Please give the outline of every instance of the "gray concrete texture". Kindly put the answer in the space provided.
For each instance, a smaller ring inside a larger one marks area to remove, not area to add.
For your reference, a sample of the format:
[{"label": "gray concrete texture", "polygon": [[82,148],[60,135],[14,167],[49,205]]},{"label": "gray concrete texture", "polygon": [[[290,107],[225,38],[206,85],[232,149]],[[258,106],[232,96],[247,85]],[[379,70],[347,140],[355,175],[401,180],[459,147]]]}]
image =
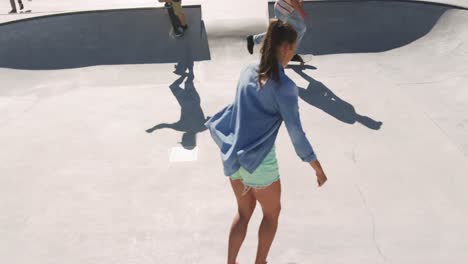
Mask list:
[{"label": "gray concrete texture", "polygon": [[[311,15],[307,17],[308,32],[300,48],[302,53],[318,55],[342,53],[382,52],[404,46],[427,34],[434,26],[443,13],[452,7],[435,5],[422,5],[416,2],[372,1],[334,1],[332,2],[315,2],[307,5],[307,10]],[[273,14],[274,3],[270,3],[270,14]]]},{"label": "gray concrete texture", "polygon": [[[78,263],[225,263],[228,231],[237,207],[227,178],[223,176],[217,147],[200,125],[205,119],[232,101],[239,72],[243,66],[258,61],[258,48],[254,56],[247,54],[244,35],[265,30],[267,3],[241,0],[235,3],[224,1],[202,1],[202,17],[206,25],[206,39],[203,24],[191,17],[192,27],[186,37],[176,40],[169,37],[170,27],[161,10],[141,9],[55,16],[0,25],[0,263]],[[468,65],[468,11],[454,7],[401,1],[328,1],[305,4],[310,17],[303,49],[314,56],[306,69],[290,68],[285,71],[300,88],[300,106],[303,125],[329,177],[329,181],[322,189],[317,189],[313,170],[297,158],[285,130],[281,130],[276,144],[282,184],[282,214],[268,263],[366,263],[425,264],[465,263],[468,258]],[[256,232],[262,216],[257,207],[239,258],[240,263],[253,263],[256,247]],[[261,9],[256,18],[240,9]],[[195,79],[185,78],[183,72],[194,72]],[[74,36],[71,29],[78,28],[84,33]],[[83,59],[91,50],[97,57]],[[44,56],[53,50],[62,56]],[[52,32],[65,35],[45,37]],[[47,43],[48,39],[64,43]],[[171,55],[182,56],[171,61]],[[81,44],[76,46],[68,37]]]},{"label": "gray concrete texture", "polygon": [[[130,9],[124,9],[54,15],[31,19],[19,22],[11,22],[2,26],[1,43],[9,43],[0,49],[0,67],[23,69],[58,69],[73,68],[98,65],[159,63],[177,62],[187,57],[196,60],[209,60],[209,52],[206,37],[206,32],[202,24],[200,7],[185,7],[189,23],[195,30],[187,32],[186,38],[176,39],[160,29],[170,28],[171,23],[167,18],[167,10],[162,8]],[[185,54],[189,52],[194,54]]]}]

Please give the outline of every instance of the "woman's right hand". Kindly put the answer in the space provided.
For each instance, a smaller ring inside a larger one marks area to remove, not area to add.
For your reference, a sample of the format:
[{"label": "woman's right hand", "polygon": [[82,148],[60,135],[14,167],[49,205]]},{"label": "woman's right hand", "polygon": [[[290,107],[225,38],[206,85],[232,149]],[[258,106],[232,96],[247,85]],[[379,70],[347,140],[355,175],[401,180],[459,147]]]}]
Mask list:
[{"label": "woman's right hand", "polygon": [[318,172],[316,172],[318,186],[321,187],[327,180],[327,178],[324,172],[322,171]]},{"label": "woman's right hand", "polygon": [[323,186],[323,185],[327,180],[327,179],[326,175],[321,166],[320,162],[317,160],[313,161],[310,164],[315,171],[316,172],[317,182],[319,187]]}]

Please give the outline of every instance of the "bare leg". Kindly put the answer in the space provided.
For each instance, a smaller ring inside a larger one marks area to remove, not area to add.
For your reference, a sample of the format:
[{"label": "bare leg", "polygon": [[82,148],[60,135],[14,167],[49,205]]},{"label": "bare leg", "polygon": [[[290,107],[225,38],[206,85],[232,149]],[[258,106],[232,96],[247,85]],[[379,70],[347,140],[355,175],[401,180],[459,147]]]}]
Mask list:
[{"label": "bare leg", "polygon": [[259,202],[262,208],[263,214],[263,218],[259,230],[259,240],[256,259],[254,264],[266,264],[268,254],[276,233],[278,224],[278,220],[281,208],[280,198],[281,194],[281,185],[279,180],[268,187],[264,189],[255,190],[254,195]]},{"label": "bare leg", "polygon": [[186,19],[185,14],[181,12],[178,16],[180,23],[182,26],[186,26],[187,25],[186,23]]},{"label": "bare leg", "polygon": [[17,10],[15,2],[15,0],[10,0],[10,4],[12,9],[12,11],[16,11]]},{"label": "bare leg", "polygon": [[251,191],[244,195],[242,195],[244,188],[243,183],[239,180],[230,180],[233,190],[237,200],[238,207],[238,211],[235,216],[232,224],[229,236],[228,255],[228,264],[235,264],[241,246],[245,238],[247,232],[248,224],[253,213],[256,205],[256,201]]}]

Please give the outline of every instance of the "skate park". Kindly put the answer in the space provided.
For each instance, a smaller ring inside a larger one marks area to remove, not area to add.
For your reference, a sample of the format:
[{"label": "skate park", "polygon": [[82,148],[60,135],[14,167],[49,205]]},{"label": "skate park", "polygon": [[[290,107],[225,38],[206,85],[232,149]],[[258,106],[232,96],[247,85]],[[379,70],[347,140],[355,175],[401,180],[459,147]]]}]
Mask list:
[{"label": "skate park", "polygon": [[[0,257],[1,263],[225,263],[227,235],[236,204],[227,179],[223,174],[218,149],[203,126],[205,120],[233,101],[237,81],[242,68],[259,60],[258,46],[252,56],[246,50],[245,36],[265,31],[273,4],[266,1],[185,1],[184,6],[190,28],[183,38],[172,38],[167,13],[161,4],[146,0],[130,1],[117,0],[76,3],[43,0],[42,7],[34,1],[31,14],[0,15]],[[284,127],[280,132],[276,145],[282,184],[282,215],[269,263],[463,263],[468,257],[468,73],[468,4],[463,1],[306,1],[307,31],[299,51],[312,57],[305,68],[291,66],[286,71],[300,89],[301,118],[306,132],[328,174],[329,182],[319,190],[309,167],[297,158]],[[239,263],[252,263],[256,248],[256,229],[262,214],[256,211],[239,257]],[[194,78],[187,78],[183,72],[193,72]]]}]

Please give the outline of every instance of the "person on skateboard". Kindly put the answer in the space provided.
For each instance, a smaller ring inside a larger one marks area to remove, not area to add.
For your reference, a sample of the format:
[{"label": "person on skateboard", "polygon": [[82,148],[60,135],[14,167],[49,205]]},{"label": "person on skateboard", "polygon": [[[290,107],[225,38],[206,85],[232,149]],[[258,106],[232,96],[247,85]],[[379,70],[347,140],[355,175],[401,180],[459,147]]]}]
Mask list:
[{"label": "person on skateboard", "polygon": [[175,14],[178,18],[180,23],[180,26],[178,32],[174,32],[174,34],[178,37],[183,35],[184,33],[188,28],[188,26],[186,22],[186,18],[182,7],[182,0],[159,0],[159,2],[165,2],[165,7],[168,8],[173,8]]},{"label": "person on skateboard", "polygon": [[[297,33],[297,46],[299,46],[304,35],[306,31],[306,25],[304,21],[306,14],[303,8],[303,0],[276,0],[274,8],[275,18],[280,20],[291,25],[295,29]],[[247,38],[247,47],[250,54],[253,54],[253,46],[261,43],[266,33],[262,33],[257,35],[249,35]],[[301,62],[299,63],[304,64],[304,61],[300,55],[296,53],[292,59],[292,61]]]},{"label": "person on skateboard", "polygon": [[281,190],[280,173],[276,156],[275,144],[279,129],[284,123],[299,158],[310,165],[314,169],[318,187],[322,186],[327,181],[327,177],[302,127],[300,118],[298,100],[299,89],[295,84],[286,74],[284,69],[296,52],[297,44],[297,33],[291,25],[275,18],[270,24],[262,45],[260,62],[248,66],[242,70],[238,82],[236,96],[232,103],[216,114],[205,124],[208,128],[214,141],[219,147],[225,175],[229,177],[229,182],[233,190],[237,203],[236,214],[233,220],[229,234],[227,264],[236,264],[236,259],[245,237],[250,220],[258,201],[263,213],[263,218],[259,229],[257,255],[254,264],[266,264],[268,254],[276,233],[281,206]]}]

